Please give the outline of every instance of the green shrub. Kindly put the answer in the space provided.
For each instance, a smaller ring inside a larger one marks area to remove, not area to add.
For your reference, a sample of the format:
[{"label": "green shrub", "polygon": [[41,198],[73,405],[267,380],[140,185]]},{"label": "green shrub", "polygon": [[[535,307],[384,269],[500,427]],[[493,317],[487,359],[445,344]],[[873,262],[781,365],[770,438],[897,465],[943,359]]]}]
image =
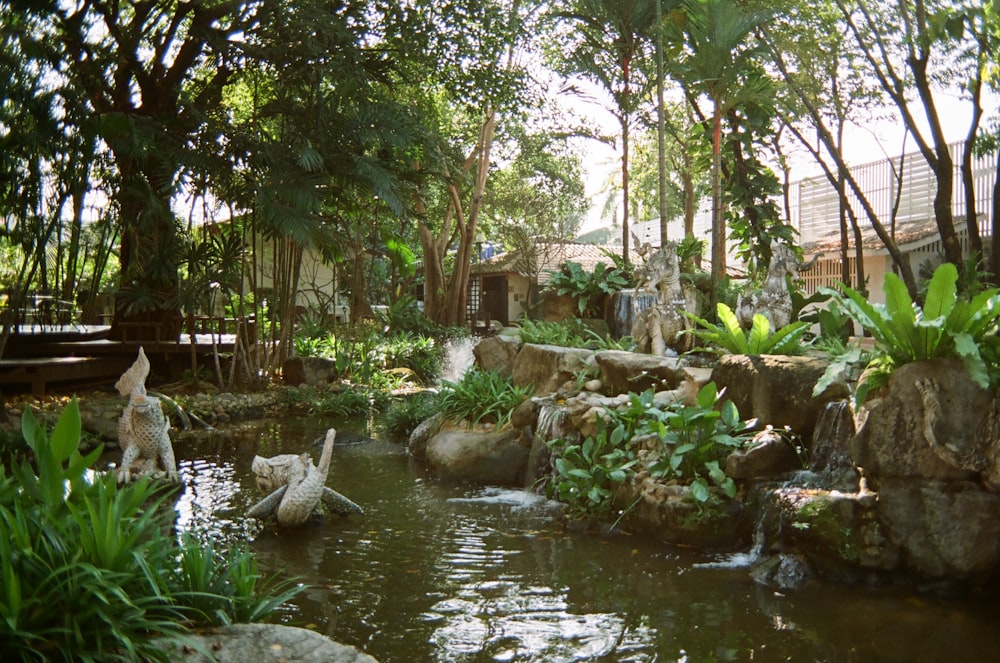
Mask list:
[{"label": "green shrub", "polygon": [[516,387],[510,378],[493,371],[473,369],[466,372],[459,382],[444,381],[440,394],[441,411],[450,418],[461,421],[467,421],[472,425],[483,424],[494,424],[498,429],[508,422],[514,409],[533,393],[532,386]]},{"label": "green shrub", "polygon": [[584,347],[584,341],[583,337],[584,327],[579,318],[560,322],[544,321],[537,321],[526,319],[519,322],[519,334],[522,342],[526,343],[564,347]]},{"label": "green shrub", "polygon": [[[887,273],[883,285],[886,304],[873,304],[849,287],[841,285],[842,293],[826,288],[820,289],[840,306],[849,317],[873,337],[874,347],[863,381],[856,386],[855,401],[862,404],[871,391],[886,383],[894,370],[905,363],[928,359],[954,357],[961,359],[970,376],[983,388],[988,388],[996,382],[997,368],[1000,363],[1000,338],[997,334],[1000,321],[1000,290],[990,289],[982,291],[968,299],[957,297],[958,272],[954,264],[944,262],[935,271],[927,287],[925,303],[922,308],[913,302],[902,280],[893,273]],[[826,373],[816,386],[819,393],[844,370],[846,364],[859,358],[860,352],[844,354],[839,361],[831,363]]]},{"label": "green shrub", "polygon": [[34,456],[34,466],[25,460],[12,465],[10,476],[0,465],[0,558],[3,562],[0,590],[0,649],[13,660],[74,661],[165,660],[166,652],[153,639],[155,635],[181,641],[189,628],[263,618],[302,590],[288,581],[261,580],[251,557],[243,551],[221,556],[186,538],[180,542],[171,534],[174,512],[166,503],[170,490],[144,480],[119,488],[112,473],[96,474],[90,468],[102,450],[98,448],[85,456],[79,454],[80,418],[75,400],[64,409],[49,438],[27,408],[22,419],[22,433]]},{"label": "green shrub", "polygon": [[736,484],[721,469],[729,453],[742,447],[752,434],[750,423],[741,421],[738,410],[731,400],[723,400],[714,382],[709,382],[698,391],[695,405],[677,404],[664,410],[650,407],[646,430],[656,434],[662,445],[653,456],[655,460],[649,465],[650,474],[655,477],[680,480],[690,485],[692,498],[700,504],[712,500],[711,486],[717,486],[729,499],[736,495]]},{"label": "green shrub", "polygon": [[736,495],[736,484],[722,469],[726,456],[743,445],[752,434],[750,422],[741,421],[735,405],[730,400],[723,400],[714,383],[709,383],[699,391],[695,405],[672,404],[662,408],[654,404],[654,390],[629,395],[629,403],[621,409],[607,411],[598,422],[597,435],[583,439],[560,438],[547,443],[556,456],[553,465],[553,477],[548,487],[550,496],[565,503],[571,517],[605,517],[610,513],[616,487],[629,478],[640,461],[640,454],[633,441],[642,439],[644,446],[652,445],[644,459],[651,476],[667,481],[676,481],[690,486],[691,499],[701,505],[720,501],[714,488],[731,499]]},{"label": "green shrub", "polygon": [[750,330],[742,329],[735,314],[726,304],[718,303],[717,308],[718,323],[712,323],[691,313],[684,313],[698,324],[698,328],[692,329],[689,333],[708,343],[708,347],[696,348],[697,351],[728,352],[734,354],[758,355],[767,354],[798,355],[805,351],[802,339],[809,326],[807,322],[799,321],[793,322],[772,333],[769,321],[763,315],[755,314]]},{"label": "green shrub", "polygon": [[588,436],[581,441],[573,438],[559,438],[546,443],[555,454],[553,465],[554,476],[548,487],[549,496],[565,503],[570,517],[599,518],[607,517],[612,508],[615,489],[632,474],[632,467],[638,463],[637,455],[630,443],[645,411],[630,408],[625,411],[608,411],[608,416],[598,420],[597,436]]},{"label": "green shrub", "polygon": [[422,392],[393,400],[380,421],[381,428],[390,439],[397,440],[406,440],[419,424],[433,416],[439,410],[438,395],[431,392]]},{"label": "green shrub", "polygon": [[630,283],[627,275],[615,267],[608,267],[603,263],[597,263],[593,272],[587,272],[582,265],[573,261],[565,261],[558,270],[551,272],[546,289],[554,292],[559,295],[568,295],[576,299],[579,315],[583,317],[598,318],[603,317],[603,299],[626,288]]},{"label": "green shrub", "polygon": [[526,319],[519,322],[520,329],[519,334],[522,342],[527,343],[599,350],[611,349],[622,350],[632,350],[635,346],[634,338],[626,336],[619,340],[615,340],[609,337],[603,336],[587,326],[583,321],[577,318],[572,318],[560,322],[542,321],[537,321]]}]

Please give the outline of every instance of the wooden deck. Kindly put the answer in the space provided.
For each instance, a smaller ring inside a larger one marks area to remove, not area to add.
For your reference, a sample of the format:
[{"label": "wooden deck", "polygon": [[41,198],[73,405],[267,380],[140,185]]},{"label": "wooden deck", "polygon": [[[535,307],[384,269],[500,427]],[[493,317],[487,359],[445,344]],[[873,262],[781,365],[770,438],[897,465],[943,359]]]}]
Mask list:
[{"label": "wooden deck", "polygon": [[28,387],[33,395],[39,397],[45,396],[49,384],[67,387],[113,383],[135,361],[119,356],[105,357],[60,357],[9,359],[0,359],[0,383],[6,391],[8,387]]},{"label": "wooden deck", "polygon": [[202,364],[215,353],[228,354],[235,350],[236,334],[222,332],[223,326],[215,326],[208,332],[197,332],[193,338],[186,333],[167,339],[135,329],[124,330],[124,340],[109,339],[110,326],[60,325],[23,325],[8,337],[4,355],[0,360],[0,387],[6,392],[30,391],[34,396],[43,396],[51,388],[112,385],[135,360],[140,346],[144,348],[154,371],[169,379],[177,379],[185,369],[190,369],[192,352]]}]

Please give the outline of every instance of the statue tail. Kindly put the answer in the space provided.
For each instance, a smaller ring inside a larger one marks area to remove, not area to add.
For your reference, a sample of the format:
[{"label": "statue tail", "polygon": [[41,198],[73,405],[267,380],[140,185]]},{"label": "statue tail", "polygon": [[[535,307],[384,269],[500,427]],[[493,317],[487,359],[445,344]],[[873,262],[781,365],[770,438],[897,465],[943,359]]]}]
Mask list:
[{"label": "statue tail", "polygon": [[336,434],[336,429],[330,428],[327,432],[317,470],[321,473],[322,481],[325,482],[328,472],[332,456]]}]

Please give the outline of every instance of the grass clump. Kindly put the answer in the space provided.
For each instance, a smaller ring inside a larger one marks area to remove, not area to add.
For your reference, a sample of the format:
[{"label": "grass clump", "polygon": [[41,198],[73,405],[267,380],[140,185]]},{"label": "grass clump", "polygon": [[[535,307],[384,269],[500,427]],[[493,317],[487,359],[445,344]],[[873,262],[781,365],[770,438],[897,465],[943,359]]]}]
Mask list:
[{"label": "grass clump", "polygon": [[514,385],[511,379],[496,372],[477,369],[473,369],[466,372],[459,382],[443,381],[440,396],[440,408],[444,415],[453,419],[468,421],[471,425],[492,424],[500,428],[508,422],[515,408],[533,393],[533,386],[518,387]]}]

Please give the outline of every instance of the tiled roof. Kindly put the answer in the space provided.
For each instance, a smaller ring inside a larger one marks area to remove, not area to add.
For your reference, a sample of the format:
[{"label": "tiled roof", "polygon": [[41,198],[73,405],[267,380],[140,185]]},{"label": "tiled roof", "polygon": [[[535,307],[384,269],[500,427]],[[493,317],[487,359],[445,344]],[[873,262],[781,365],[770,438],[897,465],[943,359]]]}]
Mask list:
[{"label": "tiled roof", "polygon": [[[897,245],[904,251],[918,249],[923,245],[938,240],[940,237],[935,218],[911,218],[897,222],[894,229],[885,223],[886,231],[894,238]],[[811,231],[809,240],[802,243],[803,252],[807,256],[822,252],[829,255],[836,254],[840,249],[840,227],[836,224],[832,224],[823,232]],[[885,252],[885,246],[870,223],[865,219],[860,219],[862,246],[866,251]],[[964,217],[955,217],[954,222],[956,233],[963,237],[967,233]],[[852,249],[855,245],[853,228],[848,228],[848,247]]]},{"label": "tiled roof", "polygon": [[[621,254],[621,246],[604,246],[566,241],[547,241],[536,243],[534,247],[539,264],[539,285],[548,282],[549,272],[557,270],[561,262],[572,261],[578,263],[587,271],[592,272],[598,263],[603,263],[609,267],[613,266],[614,262],[602,249],[616,255]],[[472,274],[487,274],[524,273],[521,251],[509,251],[472,265]],[[631,249],[631,261],[635,264],[641,263],[641,258]]]}]

